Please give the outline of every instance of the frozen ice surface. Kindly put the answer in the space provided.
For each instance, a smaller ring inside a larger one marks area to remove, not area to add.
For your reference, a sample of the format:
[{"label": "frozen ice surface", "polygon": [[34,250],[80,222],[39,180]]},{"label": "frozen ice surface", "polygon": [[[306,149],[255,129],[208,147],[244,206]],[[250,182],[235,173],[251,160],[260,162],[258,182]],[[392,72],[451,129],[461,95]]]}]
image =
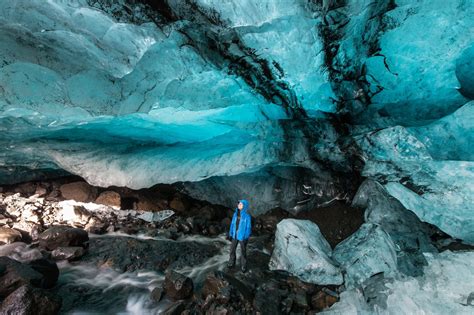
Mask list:
[{"label": "frozen ice surface", "polygon": [[384,284],[386,289],[379,292],[385,305],[377,304],[370,305],[366,303],[366,298],[363,290],[355,289],[346,291],[341,294],[341,300],[321,314],[437,314],[441,315],[448,314],[472,314],[474,285],[474,271],[472,267],[474,260],[474,252],[454,252],[446,251],[439,254],[426,254],[428,264],[424,269],[424,275],[417,277],[407,277],[397,280],[389,281]]},{"label": "frozen ice surface", "polygon": [[332,251],[329,244],[321,233],[317,225],[309,220],[284,219],[278,223],[276,232],[273,252],[269,265],[270,270],[285,270],[304,281],[321,285],[334,284],[342,284],[343,280],[341,272],[331,258]]}]

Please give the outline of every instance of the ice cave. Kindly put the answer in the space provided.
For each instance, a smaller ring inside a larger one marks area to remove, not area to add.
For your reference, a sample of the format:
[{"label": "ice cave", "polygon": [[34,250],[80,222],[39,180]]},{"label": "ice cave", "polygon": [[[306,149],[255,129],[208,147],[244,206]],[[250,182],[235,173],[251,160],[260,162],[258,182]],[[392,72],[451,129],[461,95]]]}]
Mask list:
[{"label": "ice cave", "polygon": [[264,314],[474,314],[474,0],[4,0],[0,0],[0,314]]}]

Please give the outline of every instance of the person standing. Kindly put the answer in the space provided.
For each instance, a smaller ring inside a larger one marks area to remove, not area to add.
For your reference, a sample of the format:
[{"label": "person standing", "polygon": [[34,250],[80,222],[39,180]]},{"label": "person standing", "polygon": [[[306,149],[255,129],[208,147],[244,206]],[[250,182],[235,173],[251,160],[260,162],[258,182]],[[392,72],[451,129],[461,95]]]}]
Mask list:
[{"label": "person standing", "polygon": [[242,273],[247,271],[247,261],[246,248],[248,240],[251,234],[251,217],[248,213],[249,202],[245,199],[239,200],[239,202],[234,212],[231,223],[229,231],[228,238],[232,241],[231,245],[230,254],[228,265],[229,269],[230,268],[234,267],[236,258],[236,249],[238,244],[240,244],[241,253],[240,260],[240,265]]}]

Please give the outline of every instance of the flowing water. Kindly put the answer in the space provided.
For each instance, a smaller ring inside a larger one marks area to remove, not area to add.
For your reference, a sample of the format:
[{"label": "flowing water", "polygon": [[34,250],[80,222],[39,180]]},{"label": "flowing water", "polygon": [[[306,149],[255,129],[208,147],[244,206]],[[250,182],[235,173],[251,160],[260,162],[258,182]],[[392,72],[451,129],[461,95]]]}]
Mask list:
[{"label": "flowing water", "polygon": [[[111,268],[97,266],[92,264],[79,261],[71,263],[64,261],[57,264],[60,269],[60,277],[55,290],[64,299],[61,314],[158,314],[169,306],[171,302],[165,299],[158,303],[151,303],[150,292],[155,288],[161,286],[165,278],[164,273],[152,270],[139,270],[132,272],[120,272]],[[220,252],[201,264],[193,266],[187,266],[174,270],[193,279],[195,289],[200,287],[205,279],[205,275],[211,271],[224,269],[229,253],[230,244],[225,239],[224,234],[213,238],[195,235],[191,236],[185,236],[176,240],[176,242],[195,242],[205,244],[219,244]],[[103,238],[126,237],[147,240],[163,241],[168,239],[148,236],[143,234],[132,235],[121,233],[110,233],[102,235],[90,235],[90,238]]]}]

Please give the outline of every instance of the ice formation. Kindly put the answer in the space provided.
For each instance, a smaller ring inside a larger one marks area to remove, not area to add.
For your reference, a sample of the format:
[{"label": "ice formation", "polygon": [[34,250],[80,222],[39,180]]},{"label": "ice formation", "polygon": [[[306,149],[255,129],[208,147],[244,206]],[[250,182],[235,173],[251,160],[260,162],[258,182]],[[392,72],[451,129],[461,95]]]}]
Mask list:
[{"label": "ice formation", "polygon": [[320,314],[431,314],[472,314],[472,299],[474,288],[474,275],[472,267],[474,256],[474,252],[453,252],[447,251],[440,254],[427,254],[428,265],[424,269],[424,275],[417,277],[409,277],[398,280],[387,281],[379,292],[383,298],[374,303],[366,303],[367,297],[371,292],[358,289],[348,290],[341,294],[341,300],[329,309]]},{"label": "ice formation", "polygon": [[342,284],[343,278],[340,270],[331,258],[332,254],[332,250],[329,244],[321,233],[317,225],[309,220],[284,219],[278,223],[275,238],[275,242],[273,251],[269,266],[270,270],[285,270],[304,281],[321,285],[334,284]]},{"label": "ice formation", "polygon": [[345,274],[344,280],[347,288],[359,285],[367,279],[376,274],[383,273],[387,276],[393,275],[397,268],[397,258],[394,244],[390,237],[382,228],[374,224],[366,223],[361,226],[359,230],[348,238],[335,247],[332,257],[344,270]]},{"label": "ice formation", "polygon": [[[136,189],[162,183],[173,184],[191,196],[227,206],[244,197],[250,201],[253,215],[278,207],[293,213],[310,210],[335,200],[345,200],[365,209],[365,225],[336,249],[335,254],[345,273],[347,285],[356,288],[343,293],[342,300],[330,312],[402,312],[469,313],[466,297],[473,291],[468,268],[473,253],[437,253],[429,234],[437,229],[466,244],[474,244],[474,125],[473,121],[474,73],[474,2],[470,0],[432,1],[387,0],[333,1],[170,0],[157,2],[144,0],[49,0],[5,0],[0,3],[0,185],[73,173],[98,186],[125,186]],[[390,293],[382,304],[366,303],[361,287],[379,289],[389,285]],[[335,266],[330,278],[323,276],[325,283],[342,283],[341,275]],[[350,244],[356,244],[367,259],[356,262]],[[466,278],[461,279],[454,269],[465,270]],[[317,247],[329,258],[327,245]]]},{"label": "ice formation", "polygon": [[[279,206],[294,213],[309,210],[334,200],[350,200],[365,177],[375,181],[380,199],[392,197],[389,208],[397,208],[398,218],[380,225],[398,247],[398,267],[409,273],[410,267],[424,263],[426,239],[413,251],[408,251],[424,237],[406,231],[398,233],[393,227],[399,219],[418,226],[426,221],[453,237],[474,244],[473,102],[474,6],[471,0],[433,1],[382,0],[338,1],[267,0],[261,1],[168,0],[159,5],[150,1],[73,0],[69,1],[18,0],[0,2],[0,146],[0,184],[11,183],[61,174],[78,174],[92,184],[106,187],[112,185],[142,188],[161,183],[175,184],[194,197],[226,205],[247,194],[254,207],[254,215]],[[377,210],[367,205],[368,223],[378,223]],[[402,211],[412,211],[420,221],[403,216]],[[401,259],[401,252],[412,253]]]}]

